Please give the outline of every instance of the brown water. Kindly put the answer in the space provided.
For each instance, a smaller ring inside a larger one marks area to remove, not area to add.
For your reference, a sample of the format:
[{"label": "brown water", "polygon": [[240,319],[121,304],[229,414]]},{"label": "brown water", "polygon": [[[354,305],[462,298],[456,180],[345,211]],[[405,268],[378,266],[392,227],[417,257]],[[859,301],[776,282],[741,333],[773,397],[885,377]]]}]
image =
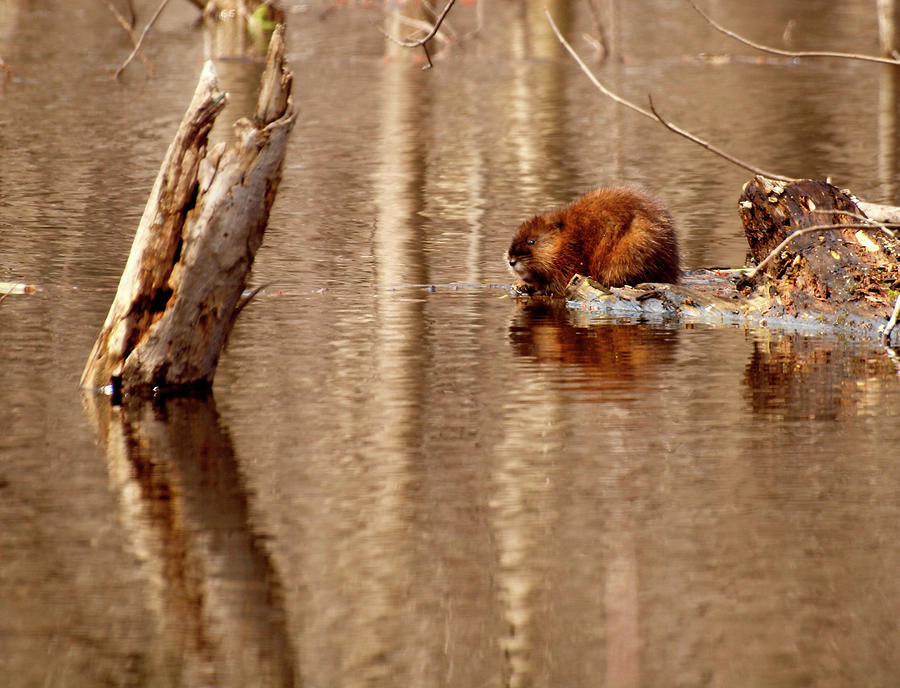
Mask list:
[{"label": "brown water", "polygon": [[[0,311],[0,686],[895,686],[900,675],[900,437],[898,368],[882,348],[832,337],[679,323],[592,320],[562,311],[523,308],[506,297],[503,252],[520,219],[606,181],[644,185],[666,201],[678,219],[686,267],[741,264],[746,248],[735,207],[745,173],[597,95],[548,31],[540,3],[485,1],[483,32],[444,53],[429,73],[402,59],[386,60],[379,11],[352,4],[323,14],[325,3],[286,3],[299,118],[254,282],[273,285],[242,315],[217,375],[214,399],[110,408],[104,399],[82,399],[76,381],[110,303],[154,175],[200,72],[204,44],[188,3],[172,4],[148,41],[155,79],[136,61],[119,84],[108,79],[130,48],[102,3],[0,2],[0,54],[14,72],[0,87],[0,280],[38,284],[42,292],[7,297]],[[650,91],[663,114],[756,164],[793,175],[826,176],[871,201],[897,201],[896,79],[869,64],[735,61],[717,66],[693,59],[698,52],[752,54],[712,32],[686,4],[661,1],[619,5],[613,42],[628,59],[595,66],[607,83],[641,103]],[[794,18],[796,47],[876,51],[872,3],[810,1],[715,9],[720,20],[774,44]],[[218,66],[239,114],[256,77],[254,65],[222,61]],[[585,56],[593,27],[586,3],[572,3],[564,29]],[[475,7],[461,3],[450,17],[460,36],[475,25]]]}]

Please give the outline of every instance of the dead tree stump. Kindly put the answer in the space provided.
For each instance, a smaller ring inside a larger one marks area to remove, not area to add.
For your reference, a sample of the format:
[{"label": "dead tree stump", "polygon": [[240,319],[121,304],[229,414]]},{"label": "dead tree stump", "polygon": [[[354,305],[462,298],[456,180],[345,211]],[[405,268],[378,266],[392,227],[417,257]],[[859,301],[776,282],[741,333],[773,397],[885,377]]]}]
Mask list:
[{"label": "dead tree stump", "polygon": [[796,230],[821,228],[796,237],[765,266],[766,285],[771,296],[777,296],[786,307],[800,309],[829,309],[870,310],[874,313],[889,312],[895,298],[900,272],[897,241],[868,221],[865,214],[848,194],[825,182],[813,180],[801,180],[789,183],[777,182],[757,175],[745,185],[740,203],[740,213],[753,257],[759,264]]},{"label": "dead tree stump", "polygon": [[284,59],[283,25],[272,35],[254,120],[242,119],[236,123],[237,141],[207,150],[208,135],[227,98],[219,91],[212,62],[206,64],[191,103],[166,154],[143,215],[112,306],[82,374],[81,386],[96,389],[111,386],[114,391],[146,395],[160,390],[202,390],[211,387],[219,357],[233,325],[247,277],[262,238],[281,177],[281,171],[289,134],[295,121],[291,97],[292,76]]}]

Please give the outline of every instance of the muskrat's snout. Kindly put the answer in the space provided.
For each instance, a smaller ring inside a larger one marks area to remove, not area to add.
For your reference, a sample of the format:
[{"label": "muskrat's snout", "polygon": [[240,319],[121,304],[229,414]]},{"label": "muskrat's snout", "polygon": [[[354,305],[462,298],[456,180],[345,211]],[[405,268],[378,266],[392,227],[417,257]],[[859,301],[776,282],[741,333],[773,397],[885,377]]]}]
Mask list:
[{"label": "muskrat's snout", "polygon": [[524,262],[526,262],[530,254],[528,251],[524,251],[520,243],[514,240],[510,246],[506,253],[506,258],[508,263],[511,268],[515,269],[517,265],[520,265]]},{"label": "muskrat's snout", "polygon": [[516,253],[512,247],[506,252],[506,259],[509,266],[511,270],[518,273],[521,268],[523,256]]},{"label": "muskrat's snout", "polygon": [[527,266],[527,262],[523,260],[521,256],[517,257],[511,255],[507,255],[508,264],[511,272],[519,279],[523,281],[527,282],[531,279],[530,271]]}]

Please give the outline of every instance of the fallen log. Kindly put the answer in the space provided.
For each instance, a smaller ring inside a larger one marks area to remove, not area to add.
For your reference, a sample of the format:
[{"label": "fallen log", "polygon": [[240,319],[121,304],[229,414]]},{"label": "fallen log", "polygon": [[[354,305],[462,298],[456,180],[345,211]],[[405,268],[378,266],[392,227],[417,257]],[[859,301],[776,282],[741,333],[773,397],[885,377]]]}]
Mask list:
[{"label": "fallen log", "polygon": [[[743,325],[749,327],[765,327],[809,335],[838,333],[852,338],[872,340],[878,337],[890,312],[864,315],[849,311],[789,308],[762,290],[749,290],[742,285],[750,269],[699,269],[685,272],[678,284],[650,283],[633,287],[607,288],[588,277],[576,275],[569,284],[566,297],[568,308],[619,317],[655,320],[674,318],[693,323]],[[893,341],[900,341],[895,333]]]},{"label": "fallen log", "polygon": [[240,298],[257,249],[260,245],[280,180],[287,140],[295,120],[291,97],[292,75],[284,60],[283,25],[272,36],[254,118],[235,122],[236,140],[207,149],[209,133],[228,96],[218,89],[214,66],[207,61],[191,102],[164,159],[141,220],[113,303],[82,374],[81,387],[145,395],[161,391],[199,391],[211,388],[218,360],[242,304]]},{"label": "fallen log", "polygon": [[[876,339],[884,333],[900,291],[900,244],[893,229],[884,223],[893,221],[897,208],[858,203],[850,194],[822,181],[807,180],[786,183],[757,176],[745,185],[739,208],[751,252],[759,267],[724,270],[695,270],[687,272],[679,284],[650,284],[610,289],[577,274],[566,289],[570,308],[634,317],[678,317],[700,322],[731,323],[781,328],[808,333],[840,332],[857,338]],[[900,339],[888,326],[884,343],[898,343]],[[876,223],[863,208],[879,216]]]}]

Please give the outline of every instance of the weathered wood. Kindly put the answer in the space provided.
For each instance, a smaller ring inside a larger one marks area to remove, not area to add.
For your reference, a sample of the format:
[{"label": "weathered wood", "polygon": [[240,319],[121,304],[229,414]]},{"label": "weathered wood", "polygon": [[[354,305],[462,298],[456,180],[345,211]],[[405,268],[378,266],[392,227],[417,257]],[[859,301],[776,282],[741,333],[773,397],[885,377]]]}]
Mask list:
[{"label": "weathered wood", "polygon": [[[852,224],[855,218],[865,218],[862,212],[848,195],[828,183],[814,180],[802,180],[790,183],[778,182],[764,177],[756,176],[744,185],[739,211],[752,255],[757,262],[761,262],[764,258],[795,230],[815,225],[840,224]],[[840,235],[831,232],[823,244],[817,236],[811,235],[797,241],[793,248],[793,252],[800,252],[809,247],[814,254],[812,260],[821,261],[820,255],[841,248]],[[776,260],[768,271],[770,275],[776,275],[784,269],[785,260]],[[794,256],[786,256],[788,263]]]},{"label": "weathered wood", "polygon": [[893,224],[900,224],[900,207],[888,205],[865,202],[857,200],[857,205],[864,213],[869,218],[878,222]]},{"label": "weathered wood", "polygon": [[262,238],[279,183],[287,141],[295,119],[290,94],[292,79],[284,59],[283,26],[273,34],[254,120],[241,119],[235,124],[237,141],[207,150],[208,135],[227,97],[219,91],[212,62],[206,64],[191,103],[164,160],[144,212],[114,300],[83,373],[81,383],[83,387],[102,388],[111,385],[122,392],[147,393],[157,389],[208,388],[212,383],[219,356],[233,325],[245,281]]},{"label": "weathered wood", "polygon": [[[804,310],[785,304],[777,295],[769,294],[766,288],[751,290],[741,284],[749,269],[699,269],[685,272],[678,284],[646,284],[635,287],[607,288],[586,277],[576,275],[569,284],[566,297],[568,308],[602,315],[646,319],[661,319],[676,318],[685,322],[740,325],[751,327],[765,327],[809,335],[839,333],[843,336],[867,340],[878,339],[891,310],[851,306],[847,308],[811,305]],[[894,344],[900,343],[900,334],[895,332],[889,339]]]},{"label": "weathered wood", "polygon": [[849,194],[825,182],[813,180],[802,180],[786,184],[756,176],[745,185],[740,204],[740,213],[751,252],[758,262],[762,261],[796,230],[831,225],[846,226],[839,229],[822,229],[795,238],[765,268],[767,289],[772,296],[778,296],[785,305],[805,309],[825,310],[854,308],[862,313],[869,309],[891,308],[896,294],[890,295],[900,279],[900,264],[897,259],[897,242],[873,225],[869,230],[867,217]]}]

